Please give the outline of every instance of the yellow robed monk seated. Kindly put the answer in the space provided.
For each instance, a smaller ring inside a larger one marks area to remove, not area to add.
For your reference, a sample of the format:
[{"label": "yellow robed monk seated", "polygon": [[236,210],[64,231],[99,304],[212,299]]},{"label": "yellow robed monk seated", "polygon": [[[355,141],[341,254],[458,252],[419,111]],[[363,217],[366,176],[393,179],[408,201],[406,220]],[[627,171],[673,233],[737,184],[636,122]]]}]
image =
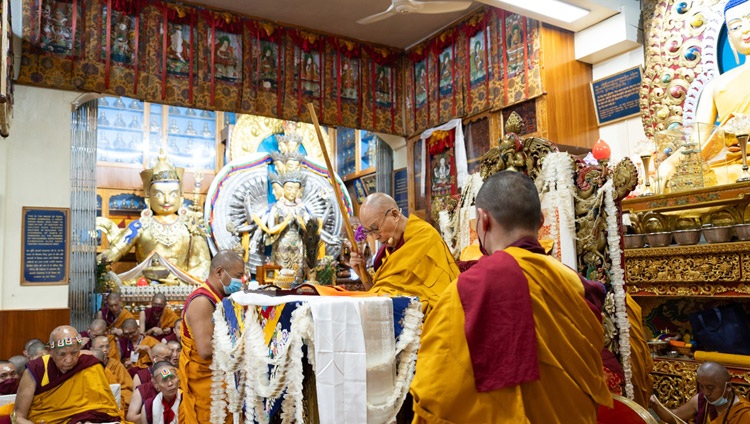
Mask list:
[{"label": "yellow robed monk seated", "polygon": [[42,422],[49,424],[121,422],[122,417],[110,388],[102,362],[91,355],[81,353],[82,340],[76,330],[69,326],[59,326],[50,333],[50,354],[30,361],[21,381],[16,399],[15,408],[18,424],[30,424]]},{"label": "yellow robed monk seated", "polygon": [[598,405],[612,405],[602,369],[603,328],[596,307],[587,301],[587,295],[598,294],[601,301],[603,289],[585,281],[574,271],[546,254],[536,238],[542,219],[538,192],[532,180],[518,172],[502,171],[488,178],[477,195],[477,232],[481,245],[488,253],[446,289],[425,322],[415,375],[409,389],[414,399],[415,423],[563,423],[596,424]]},{"label": "yellow robed monk seated", "polygon": [[[402,214],[394,199],[384,193],[373,193],[367,197],[361,207],[359,216],[364,232],[384,244],[376,255],[374,265],[375,271],[372,287],[366,287],[370,293],[394,296],[418,296],[423,305],[423,311],[426,318],[444,289],[458,276],[459,270],[449,249],[438,232],[428,223],[412,214],[408,218]],[[350,263],[354,268],[363,263],[362,255],[353,251]]]}]

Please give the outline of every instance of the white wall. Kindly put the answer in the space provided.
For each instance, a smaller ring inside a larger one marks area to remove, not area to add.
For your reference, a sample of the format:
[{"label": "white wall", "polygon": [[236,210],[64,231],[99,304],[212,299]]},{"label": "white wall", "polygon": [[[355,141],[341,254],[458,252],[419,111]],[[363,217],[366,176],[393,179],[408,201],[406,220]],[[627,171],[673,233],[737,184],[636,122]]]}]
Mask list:
[{"label": "white wall", "polygon": [[[612,164],[619,162],[623,157],[630,156],[638,142],[646,138],[642,122],[640,115],[624,120],[601,126],[600,129],[600,138],[609,144],[612,152],[611,159]],[[644,62],[644,55],[643,48],[640,47],[605,61],[593,65],[592,70],[592,74],[593,80],[604,78],[621,71],[638,66],[642,66]]]},{"label": "white wall", "polygon": [[6,139],[0,139],[0,309],[36,309],[68,307],[68,286],[20,286],[22,206],[45,207],[70,207],[70,149],[71,102],[77,97],[78,93],[21,86],[16,85],[15,90],[14,116],[10,130],[10,136]]}]

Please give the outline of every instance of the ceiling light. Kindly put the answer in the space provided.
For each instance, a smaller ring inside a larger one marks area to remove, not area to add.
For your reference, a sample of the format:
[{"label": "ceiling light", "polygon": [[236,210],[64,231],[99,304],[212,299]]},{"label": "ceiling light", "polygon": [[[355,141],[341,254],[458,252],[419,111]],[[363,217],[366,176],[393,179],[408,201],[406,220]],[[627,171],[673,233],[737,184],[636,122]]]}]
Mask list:
[{"label": "ceiling light", "polygon": [[559,0],[496,0],[499,2],[514,6],[564,22],[569,23],[573,22],[587,15],[591,11]]}]

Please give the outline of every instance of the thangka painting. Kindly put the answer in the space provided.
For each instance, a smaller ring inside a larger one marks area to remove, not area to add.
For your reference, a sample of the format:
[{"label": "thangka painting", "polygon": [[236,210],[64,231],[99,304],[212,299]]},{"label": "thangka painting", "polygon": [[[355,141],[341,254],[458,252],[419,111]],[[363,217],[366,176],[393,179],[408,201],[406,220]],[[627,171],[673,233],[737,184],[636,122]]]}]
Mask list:
[{"label": "thangka painting", "polygon": [[[112,62],[126,65],[130,65],[134,63],[136,47],[135,42],[135,14],[127,13],[116,10],[112,10],[111,25],[107,30],[106,24],[111,19],[108,15],[110,12],[105,4],[102,11],[104,32],[102,30],[102,46],[101,57],[104,61],[108,56]],[[109,37],[109,43],[106,42]]]},{"label": "thangka painting", "polygon": [[486,53],[485,36],[485,31],[481,30],[469,39],[470,52],[470,56],[469,60],[470,64],[470,84],[473,85],[482,82],[486,79],[487,64],[486,61],[487,57]]},{"label": "thangka painting", "polygon": [[444,130],[433,131],[431,136],[427,139],[427,146],[429,162],[428,168],[430,185],[430,196],[433,201],[437,197],[449,196],[457,194],[457,172],[453,147],[455,144],[455,130],[444,131]]},{"label": "thangka painting", "polygon": [[525,45],[524,41],[526,36],[522,23],[522,17],[517,14],[510,14],[505,17],[505,54],[507,78],[512,78],[519,73],[523,72],[525,63],[524,58],[524,51]]},{"label": "thangka painting", "polygon": [[209,31],[209,44],[214,54],[214,79],[229,82],[241,82],[240,78],[242,71],[242,41],[240,35],[217,30],[215,32],[215,41],[211,40],[211,34]]},{"label": "thangka painting", "polygon": [[358,100],[359,96],[360,63],[358,59],[342,56],[341,61],[340,77],[341,79],[341,98],[354,101]]},{"label": "thangka painting", "polygon": [[426,58],[414,64],[415,102],[415,107],[418,109],[425,105],[427,100],[427,93],[428,87],[426,67]]},{"label": "thangka painting", "polygon": [[[37,13],[41,12],[41,17],[37,16],[39,22],[41,26],[38,33],[38,45],[41,50],[47,52],[64,55],[76,55],[80,54],[81,41],[82,37],[81,30],[82,26],[78,25],[74,28],[73,24],[76,20],[80,20],[80,3],[73,3],[65,1],[45,1],[41,0],[41,8],[37,11],[31,11]],[[74,4],[78,6],[74,11]]]},{"label": "thangka painting", "polygon": [[320,97],[321,88],[320,84],[321,76],[321,68],[320,63],[321,57],[319,52],[313,51],[305,52],[298,48],[295,48],[295,59],[298,64],[296,68],[298,69],[302,92],[306,95],[316,97]]},{"label": "thangka painting", "polygon": [[279,48],[276,42],[264,40],[260,40],[260,57],[258,65],[258,69],[259,87],[264,90],[269,91],[276,91],[278,86],[279,66]]},{"label": "thangka painting", "polygon": [[167,49],[167,72],[174,75],[185,76],[189,75],[191,51],[191,24],[170,23],[168,25],[168,32],[167,36],[168,40]]},{"label": "thangka painting", "polygon": [[439,73],[439,91],[441,97],[451,95],[453,90],[453,46],[448,46],[439,54],[439,63],[438,67]]},{"label": "thangka painting", "polygon": [[392,68],[388,66],[377,66],[376,67],[376,100],[379,107],[390,108],[393,103],[393,91]]}]

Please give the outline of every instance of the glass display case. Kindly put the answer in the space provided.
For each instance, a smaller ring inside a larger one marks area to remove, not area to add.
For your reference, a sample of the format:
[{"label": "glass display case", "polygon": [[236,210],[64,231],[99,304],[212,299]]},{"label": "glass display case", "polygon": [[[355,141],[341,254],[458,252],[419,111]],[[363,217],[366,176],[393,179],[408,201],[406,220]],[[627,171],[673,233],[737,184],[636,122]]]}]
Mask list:
[{"label": "glass display case", "polygon": [[336,130],[336,156],[337,160],[336,165],[337,171],[343,179],[348,179],[355,178],[374,171],[376,167],[378,138],[376,135],[368,131],[341,127]]},{"label": "glass display case", "polygon": [[214,170],[217,166],[217,125],[216,112],[189,108],[146,103],[133,99],[122,97],[103,97],[98,100],[99,106],[97,133],[98,139],[97,158],[99,162],[147,167],[153,166],[160,150],[164,149],[173,165],[197,171]]}]

